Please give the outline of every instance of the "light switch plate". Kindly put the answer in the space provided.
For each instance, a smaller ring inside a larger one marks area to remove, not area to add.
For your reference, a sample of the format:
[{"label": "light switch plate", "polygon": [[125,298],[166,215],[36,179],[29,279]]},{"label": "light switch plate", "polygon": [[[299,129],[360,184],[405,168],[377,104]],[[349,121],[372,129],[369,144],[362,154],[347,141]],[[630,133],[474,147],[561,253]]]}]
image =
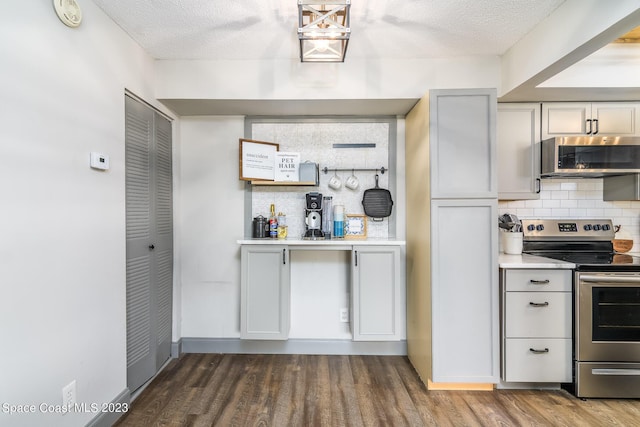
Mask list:
[{"label": "light switch plate", "polygon": [[102,170],[109,170],[109,156],[100,153],[94,152],[90,152],[90,164],[91,168]]}]

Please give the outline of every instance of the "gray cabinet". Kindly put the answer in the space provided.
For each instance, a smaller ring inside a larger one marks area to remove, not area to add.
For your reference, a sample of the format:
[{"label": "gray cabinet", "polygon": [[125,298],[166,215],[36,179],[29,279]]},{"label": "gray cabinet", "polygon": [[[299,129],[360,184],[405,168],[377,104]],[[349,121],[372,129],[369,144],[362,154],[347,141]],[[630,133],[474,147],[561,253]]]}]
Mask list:
[{"label": "gray cabinet", "polygon": [[584,103],[574,102],[560,103],[542,103],[542,139],[560,136],[601,135],[601,136],[612,135],[636,136],[640,135],[638,124],[640,117],[640,104],[631,102],[611,103]]},{"label": "gray cabinet", "polygon": [[515,103],[513,104],[498,104],[497,120],[498,196],[499,200],[515,200],[536,199],[540,198],[540,153],[541,107],[540,103]]},{"label": "gray cabinet", "polygon": [[431,204],[432,218],[431,225],[432,245],[431,262],[432,276],[431,293],[433,364],[433,382],[456,382],[487,383],[497,382],[499,375],[499,325],[498,268],[496,256],[498,252],[497,231],[492,224],[496,223],[497,214],[497,200],[477,199],[473,200],[433,200]]},{"label": "gray cabinet", "polygon": [[503,318],[502,329],[503,341],[502,354],[503,360],[502,377],[505,382],[551,382],[555,383],[570,382],[572,378],[571,362],[572,358],[572,285],[571,270],[547,269],[506,269],[501,271],[501,293]]},{"label": "gray cabinet", "polygon": [[430,126],[431,198],[487,198],[496,197],[497,192],[495,127],[496,119],[496,99],[494,95],[484,90],[462,90],[458,91],[446,90],[430,91],[430,101],[431,121]]},{"label": "gray cabinet", "polygon": [[473,388],[499,382],[499,320],[497,198],[496,149],[496,98],[494,89],[478,90],[433,90],[416,104],[406,119],[407,255],[407,340],[409,358],[423,380],[435,383],[474,383]]},{"label": "gray cabinet", "polygon": [[391,246],[362,246],[352,249],[352,332],[354,341],[391,341],[400,339],[399,327],[402,320],[400,316],[400,248]]},{"label": "gray cabinet", "polygon": [[243,245],[241,251],[241,339],[250,339],[286,340],[288,338],[290,321],[290,279],[289,252],[286,245]]}]

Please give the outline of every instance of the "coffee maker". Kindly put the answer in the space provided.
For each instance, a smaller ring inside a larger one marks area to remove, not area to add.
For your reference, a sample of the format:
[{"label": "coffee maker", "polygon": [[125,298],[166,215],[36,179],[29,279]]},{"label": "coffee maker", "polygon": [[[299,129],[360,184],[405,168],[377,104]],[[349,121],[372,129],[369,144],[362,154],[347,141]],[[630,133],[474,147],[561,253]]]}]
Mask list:
[{"label": "coffee maker", "polygon": [[306,230],[303,237],[306,239],[315,239],[324,238],[324,234],[322,230],[322,194],[317,192],[311,192],[306,194],[305,220]]}]

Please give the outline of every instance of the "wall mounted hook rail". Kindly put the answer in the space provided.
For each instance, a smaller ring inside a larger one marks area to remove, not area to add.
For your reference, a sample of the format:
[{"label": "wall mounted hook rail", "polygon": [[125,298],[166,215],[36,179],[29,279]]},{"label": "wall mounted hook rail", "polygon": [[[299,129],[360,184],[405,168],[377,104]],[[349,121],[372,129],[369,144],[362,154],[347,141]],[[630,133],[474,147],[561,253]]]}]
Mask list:
[{"label": "wall mounted hook rail", "polygon": [[379,171],[382,175],[390,169],[384,167],[376,168],[331,168],[325,167],[321,170],[326,174],[329,172],[347,171],[351,171],[353,172],[357,171],[362,172],[377,172]]}]

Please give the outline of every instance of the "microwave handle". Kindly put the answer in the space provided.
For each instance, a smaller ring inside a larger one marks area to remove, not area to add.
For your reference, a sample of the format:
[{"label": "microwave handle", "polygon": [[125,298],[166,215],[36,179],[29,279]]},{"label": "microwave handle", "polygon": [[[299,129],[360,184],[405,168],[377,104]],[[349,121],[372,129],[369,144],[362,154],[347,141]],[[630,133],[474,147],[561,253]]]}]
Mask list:
[{"label": "microwave handle", "polygon": [[587,127],[586,132],[586,134],[592,134],[592,121],[591,119],[587,119],[586,122]]}]

